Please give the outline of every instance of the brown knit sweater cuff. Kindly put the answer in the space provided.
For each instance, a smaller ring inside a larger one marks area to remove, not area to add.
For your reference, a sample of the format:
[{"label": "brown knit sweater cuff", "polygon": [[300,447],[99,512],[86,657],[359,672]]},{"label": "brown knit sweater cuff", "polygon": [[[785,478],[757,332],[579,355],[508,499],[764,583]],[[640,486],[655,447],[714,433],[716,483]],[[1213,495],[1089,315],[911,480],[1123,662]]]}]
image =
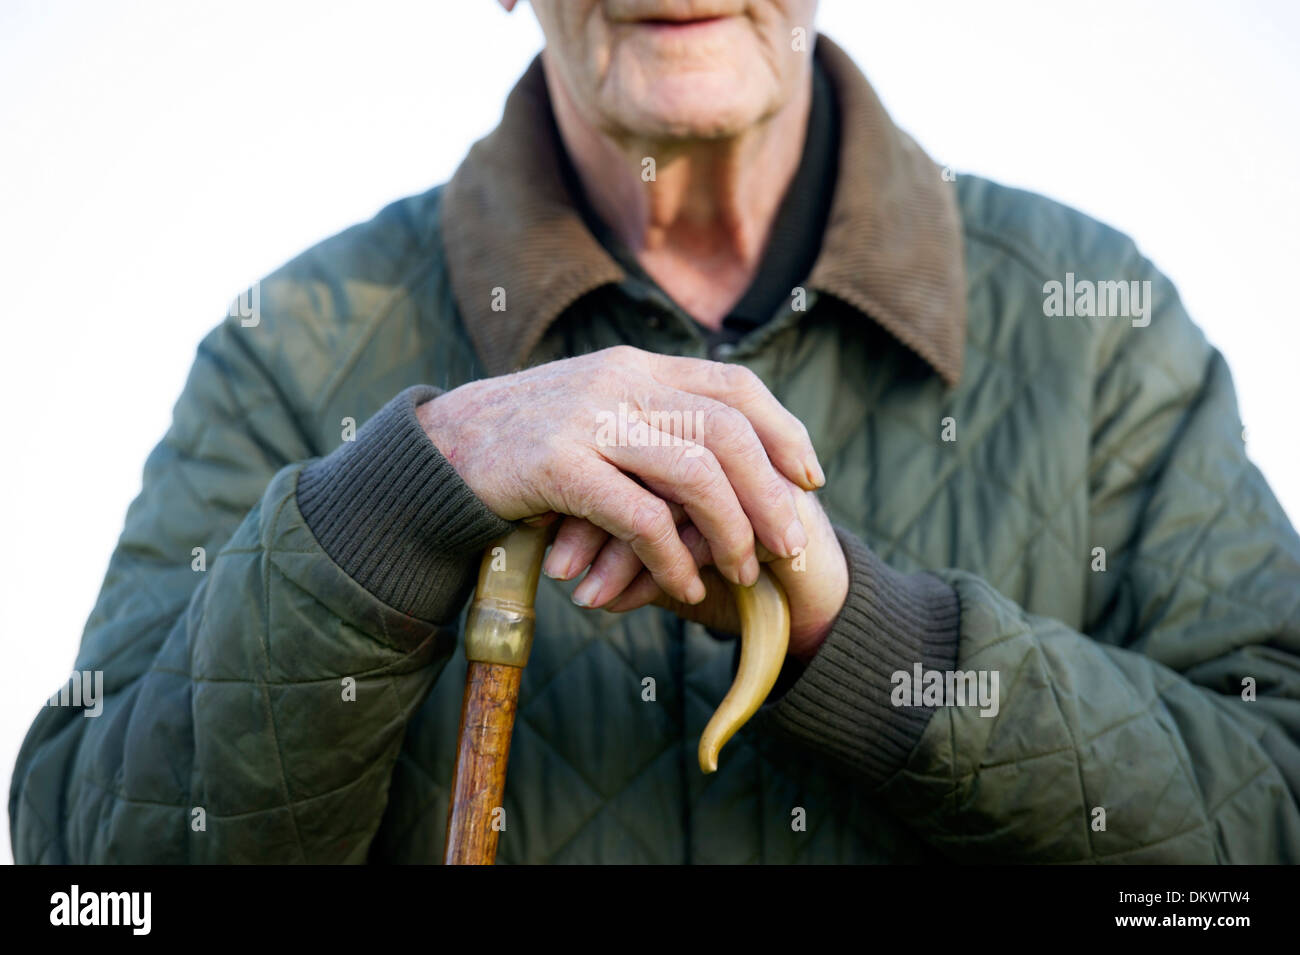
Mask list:
[{"label": "brown knit sweater cuff", "polygon": [[955,667],[960,633],[960,605],[957,593],[946,583],[927,573],[903,574],[888,566],[852,533],[835,528],[849,567],[850,581],[846,602],[820,650],[785,694],[764,711],[764,721],[828,755],[876,784],[882,782],[903,766],[934,712],[934,707],[892,705],[895,672],[904,671],[911,677],[918,662],[926,670],[948,671]]},{"label": "brown knit sweater cuff", "polygon": [[417,406],[442,394],[433,387],[418,385],[404,390],[367,421],[354,438],[327,456],[311,462],[298,474],[297,503],[308,526],[331,559],[374,596],[395,609],[418,619],[444,624],[456,617],[473,587],[483,546],[512,530],[513,524],[497,516],[476,496],[424,432],[415,414]]}]

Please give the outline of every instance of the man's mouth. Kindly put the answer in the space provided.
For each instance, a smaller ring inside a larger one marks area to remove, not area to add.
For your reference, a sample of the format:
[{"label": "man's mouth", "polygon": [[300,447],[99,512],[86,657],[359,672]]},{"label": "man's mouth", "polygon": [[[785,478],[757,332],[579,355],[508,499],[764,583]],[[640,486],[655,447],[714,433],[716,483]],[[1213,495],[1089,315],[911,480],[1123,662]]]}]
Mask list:
[{"label": "man's mouth", "polygon": [[686,18],[646,18],[635,21],[640,24],[645,25],[675,27],[717,22],[727,18],[723,16],[707,16],[709,17]]},{"label": "man's mouth", "polygon": [[652,27],[656,30],[691,30],[714,25],[714,23],[721,23],[732,17],[699,17],[692,19],[666,19],[658,17],[652,17],[645,19],[637,19],[633,21],[634,25]]},{"label": "man's mouth", "polygon": [[698,32],[702,32],[731,20],[730,16],[712,16],[690,19],[679,19],[649,18],[632,21],[626,25],[643,28],[660,35],[685,36]]}]

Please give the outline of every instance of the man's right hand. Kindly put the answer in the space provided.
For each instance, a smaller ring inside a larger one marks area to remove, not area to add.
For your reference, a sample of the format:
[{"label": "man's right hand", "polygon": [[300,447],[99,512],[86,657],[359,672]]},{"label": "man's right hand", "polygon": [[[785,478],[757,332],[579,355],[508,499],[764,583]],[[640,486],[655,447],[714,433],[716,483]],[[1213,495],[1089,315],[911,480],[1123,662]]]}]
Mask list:
[{"label": "man's right hand", "polygon": [[[805,426],[779,403],[757,376],[743,366],[657,354],[620,346],[590,354],[548,363],[515,374],[471,382],[416,408],[425,432],[477,496],[501,518],[516,520],[551,512],[583,518],[629,545],[667,595],[686,603],[698,603],[706,595],[695,560],[682,541],[669,504],[680,504],[707,542],[720,572],[734,582],[751,585],[759,574],[755,538],[776,555],[792,556],[809,541],[784,478],[809,491],[825,481]],[[688,436],[644,433],[651,441],[636,446],[603,440],[602,418],[617,420],[621,404],[644,421],[652,414],[681,413],[671,421],[702,421],[703,428],[690,428]]]}]

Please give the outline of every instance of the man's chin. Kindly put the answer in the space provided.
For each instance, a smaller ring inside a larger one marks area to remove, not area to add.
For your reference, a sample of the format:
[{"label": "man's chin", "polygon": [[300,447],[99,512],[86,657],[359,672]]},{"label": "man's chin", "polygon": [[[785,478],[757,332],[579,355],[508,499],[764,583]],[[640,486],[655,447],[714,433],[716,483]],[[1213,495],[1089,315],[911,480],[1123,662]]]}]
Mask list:
[{"label": "man's chin", "polygon": [[718,139],[736,136],[762,119],[766,111],[755,90],[737,82],[734,75],[692,72],[676,76],[657,76],[648,88],[638,91],[638,95],[621,97],[614,115],[621,126],[632,134],[649,139]]}]

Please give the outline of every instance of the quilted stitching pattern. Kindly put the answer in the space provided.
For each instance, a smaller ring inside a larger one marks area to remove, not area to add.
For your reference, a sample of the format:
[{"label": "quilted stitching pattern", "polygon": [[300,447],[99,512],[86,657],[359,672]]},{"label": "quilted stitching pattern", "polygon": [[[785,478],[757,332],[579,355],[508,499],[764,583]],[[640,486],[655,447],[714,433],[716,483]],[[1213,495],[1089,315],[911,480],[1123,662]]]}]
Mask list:
[{"label": "quilted stitching pattern", "polygon": [[[1300,543],[1245,454],[1226,370],[1182,312],[1174,292],[1123,237],[1049,202],[969,178],[961,183],[970,322],[962,383],[953,392],[887,333],[826,296],[805,315],[765,329],[744,359],[809,426],[827,471],[826,510],[902,571],[936,570],[960,592],[964,614],[960,666],[1000,672],[1003,708],[993,720],[966,709],[941,710],[901,771],[877,791],[818,749],[771,734],[760,716],[726,747],[718,774],[705,779],[694,763],[698,734],[731,680],[733,648],[659,610],[614,617],[577,612],[559,584],[543,582],[536,649],[524,679],[500,851],[501,862],[822,862],[972,860],[1128,861],[1294,859],[1298,849],[1300,590]],[[102,720],[43,709],[21,754],[11,807],[19,860],[423,861],[440,857],[464,667],[453,629],[422,625],[379,604],[321,553],[293,501],[297,463],[336,447],[341,417],[363,421],[400,389],[418,380],[447,387],[483,374],[456,315],[438,252],[436,189],[316,248],[262,285],[266,315],[257,335],[227,323],[205,340],[168,435],[153,454],[84,638],[78,669],[103,669],[109,697]],[[538,359],[626,342],[691,354],[695,340],[671,319],[652,330],[640,301],[606,288],[577,303],[538,346]],[[1065,273],[1154,279],[1156,314],[1147,330],[1111,320],[1044,319],[1042,283]],[[191,547],[206,546],[211,564],[203,575],[189,569]],[[1258,679],[1258,702],[1239,700],[1242,676]],[[1089,570],[1096,546],[1109,555],[1105,574]],[[356,679],[356,703],[341,700],[342,678]],[[1105,832],[1088,825],[1098,805],[1109,813]],[[940,440],[943,418],[955,419],[957,441]],[[641,700],[645,676],[656,679],[657,700]],[[790,828],[793,809],[805,810],[806,832]],[[191,827],[195,807],[205,810],[206,829]]]}]

